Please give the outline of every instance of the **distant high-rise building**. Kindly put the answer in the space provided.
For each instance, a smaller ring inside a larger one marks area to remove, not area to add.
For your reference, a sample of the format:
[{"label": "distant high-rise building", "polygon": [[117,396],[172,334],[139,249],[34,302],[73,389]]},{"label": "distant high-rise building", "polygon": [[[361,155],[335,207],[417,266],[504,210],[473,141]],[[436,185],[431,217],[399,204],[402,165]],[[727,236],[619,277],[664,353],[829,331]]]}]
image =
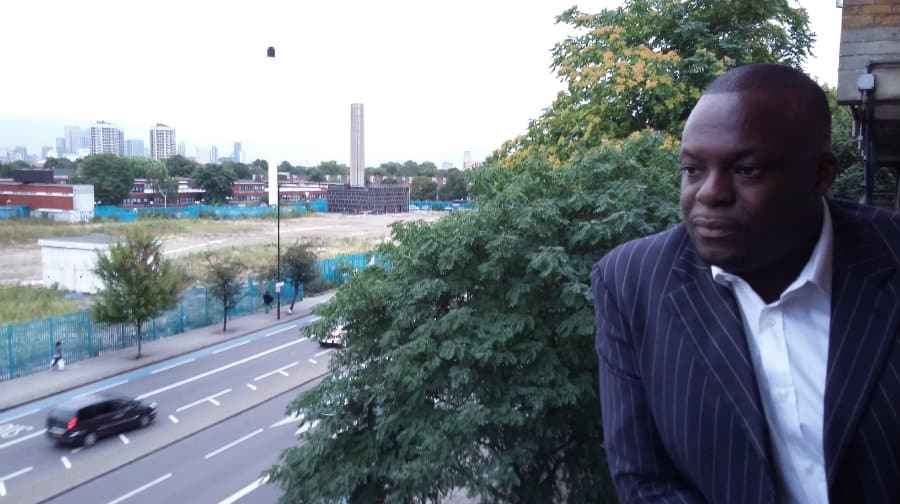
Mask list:
[{"label": "distant high-rise building", "polygon": [[232,157],[232,161],[236,163],[243,162],[241,161],[242,157],[241,155],[242,153],[241,146],[241,142],[234,142],[234,147]]},{"label": "distant high-rise building", "polygon": [[217,146],[214,145],[210,147],[210,162],[213,163],[218,163],[219,161],[218,154],[218,150]]},{"label": "distant high-rise building", "polygon": [[474,167],[474,162],[473,164],[472,158],[471,151],[464,151],[463,156],[463,170],[468,170]]},{"label": "distant high-rise building", "polygon": [[90,129],[90,140],[91,138],[90,152],[92,155],[108,153],[120,156],[124,156],[125,152],[124,132],[106,121],[97,121]]},{"label": "distant high-rise building", "polygon": [[454,166],[452,162],[448,161],[445,161],[441,163],[441,170],[445,170],[444,171],[452,169]]},{"label": "distant high-rise building", "polygon": [[76,153],[79,148],[83,147],[82,142],[82,130],[77,126],[64,126],[64,137],[65,145],[62,152],[69,153]]},{"label": "distant high-rise building", "polygon": [[139,139],[127,139],[126,144],[125,155],[135,157],[145,157],[144,144],[143,140]]},{"label": "distant high-rise building", "polygon": [[351,151],[350,186],[365,186],[364,140],[364,112],[362,103],[353,103],[351,106]]},{"label": "distant high-rise building", "polygon": [[55,142],[56,148],[56,152],[59,157],[63,157],[64,154],[67,153],[66,138],[64,137],[58,137]]},{"label": "distant high-rise building", "polygon": [[41,158],[43,159],[47,159],[47,153],[53,151],[54,148],[51,146],[42,146],[41,149]]},{"label": "distant high-rise building", "polygon": [[91,147],[91,137],[90,130],[81,130],[80,135],[80,149],[86,149],[89,151]]},{"label": "distant high-rise building", "polygon": [[[160,123],[158,123],[150,129],[150,151],[151,158],[158,160],[164,160],[176,154],[176,138],[175,129]],[[178,143],[178,154],[183,155],[182,148],[184,143]]]},{"label": "distant high-rise building", "polygon": [[186,149],[185,142],[182,141],[177,143],[177,154],[183,157],[187,156],[186,155]]}]

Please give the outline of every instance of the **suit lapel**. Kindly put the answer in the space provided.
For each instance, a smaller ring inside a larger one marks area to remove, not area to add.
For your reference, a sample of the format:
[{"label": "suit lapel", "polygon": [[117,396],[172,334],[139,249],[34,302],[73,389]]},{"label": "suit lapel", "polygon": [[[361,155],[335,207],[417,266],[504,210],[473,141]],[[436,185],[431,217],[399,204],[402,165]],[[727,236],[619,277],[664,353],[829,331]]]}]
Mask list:
[{"label": "suit lapel", "polygon": [[832,315],[830,329],[824,412],[824,453],[829,484],[833,483],[847,447],[865,410],[895,339],[900,321],[900,303],[896,271],[897,262],[870,219],[853,219],[844,208],[831,204],[835,238],[833,266]]},{"label": "suit lapel", "polygon": [[740,313],[731,291],[726,287],[714,282],[709,268],[698,256],[687,238],[679,259],[675,263],[674,269],[684,281],[682,287],[669,294],[670,307],[683,325],[684,331],[695,346],[701,360],[706,366],[722,394],[727,397],[741,420],[741,424],[751,440],[754,449],[763,463],[769,461],[768,437],[764,415],[753,369],[746,342]]}]

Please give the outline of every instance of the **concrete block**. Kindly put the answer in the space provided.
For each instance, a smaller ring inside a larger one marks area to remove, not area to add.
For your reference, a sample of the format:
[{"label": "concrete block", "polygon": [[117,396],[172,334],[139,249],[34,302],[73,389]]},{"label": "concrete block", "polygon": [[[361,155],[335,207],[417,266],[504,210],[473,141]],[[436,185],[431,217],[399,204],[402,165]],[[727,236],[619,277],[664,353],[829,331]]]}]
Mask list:
[{"label": "concrete block", "polygon": [[874,25],[874,20],[873,16],[869,15],[855,15],[851,16],[847,16],[843,17],[842,22],[842,28],[860,28],[872,26]]},{"label": "concrete block", "polygon": [[843,4],[845,9],[849,6],[865,5],[869,5],[874,4],[874,0],[844,0]]}]

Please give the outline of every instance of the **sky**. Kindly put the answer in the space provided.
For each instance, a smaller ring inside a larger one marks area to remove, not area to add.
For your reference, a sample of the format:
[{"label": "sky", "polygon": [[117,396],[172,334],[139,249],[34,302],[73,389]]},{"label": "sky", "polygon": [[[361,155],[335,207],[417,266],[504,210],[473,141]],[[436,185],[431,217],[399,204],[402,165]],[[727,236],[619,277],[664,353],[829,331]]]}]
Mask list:
[{"label": "sky", "polygon": [[[482,160],[504,141],[525,132],[530,119],[536,119],[564,86],[550,71],[552,46],[572,33],[567,26],[554,24],[555,16],[574,5],[588,14],[621,4],[621,0],[543,0],[529,3],[516,0],[380,0],[285,1],[281,0],[155,0],[149,3],[117,0],[4,0],[0,43],[4,78],[0,82],[0,149],[24,144],[32,154],[63,135],[63,125],[87,126],[99,119],[123,128],[126,139],[141,138],[149,150],[149,128],[159,121],[175,128],[178,141],[186,141],[188,155],[215,144],[221,156],[231,155],[233,142],[241,141],[250,158],[275,158],[308,167],[329,160],[350,164],[350,103],[364,103],[366,166],[373,166],[389,161],[450,162],[461,168],[464,151],[470,151],[474,160]],[[832,0],[793,0],[808,9],[818,41],[805,69],[819,80],[836,85],[841,12]],[[264,57],[268,45],[277,48],[275,60]]]}]

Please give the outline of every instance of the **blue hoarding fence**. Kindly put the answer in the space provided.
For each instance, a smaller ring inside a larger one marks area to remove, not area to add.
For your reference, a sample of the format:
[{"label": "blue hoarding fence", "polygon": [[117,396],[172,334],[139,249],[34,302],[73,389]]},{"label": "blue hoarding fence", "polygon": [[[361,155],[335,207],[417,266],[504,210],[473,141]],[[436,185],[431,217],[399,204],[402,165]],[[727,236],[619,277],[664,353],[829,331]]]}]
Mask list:
[{"label": "blue hoarding fence", "polygon": [[[48,369],[56,340],[60,341],[65,359],[70,363],[137,345],[137,327],[126,324],[105,324],[94,321],[91,309],[25,322],[0,326],[0,382]],[[142,341],[150,341],[178,334],[191,329],[221,323],[224,317],[222,302],[210,294],[208,287],[197,287],[182,292],[178,305],[142,325]],[[335,258],[324,259],[319,262],[320,275],[324,279],[339,285],[347,280],[346,268],[361,269],[370,264],[383,262],[376,256],[362,253]],[[229,319],[251,314],[263,308],[262,293],[268,290],[274,294],[274,281],[259,282],[250,277],[244,282],[239,301],[229,312]],[[289,304],[296,288],[287,280],[281,292],[282,304]],[[297,300],[303,299],[303,284],[296,286]]]}]

